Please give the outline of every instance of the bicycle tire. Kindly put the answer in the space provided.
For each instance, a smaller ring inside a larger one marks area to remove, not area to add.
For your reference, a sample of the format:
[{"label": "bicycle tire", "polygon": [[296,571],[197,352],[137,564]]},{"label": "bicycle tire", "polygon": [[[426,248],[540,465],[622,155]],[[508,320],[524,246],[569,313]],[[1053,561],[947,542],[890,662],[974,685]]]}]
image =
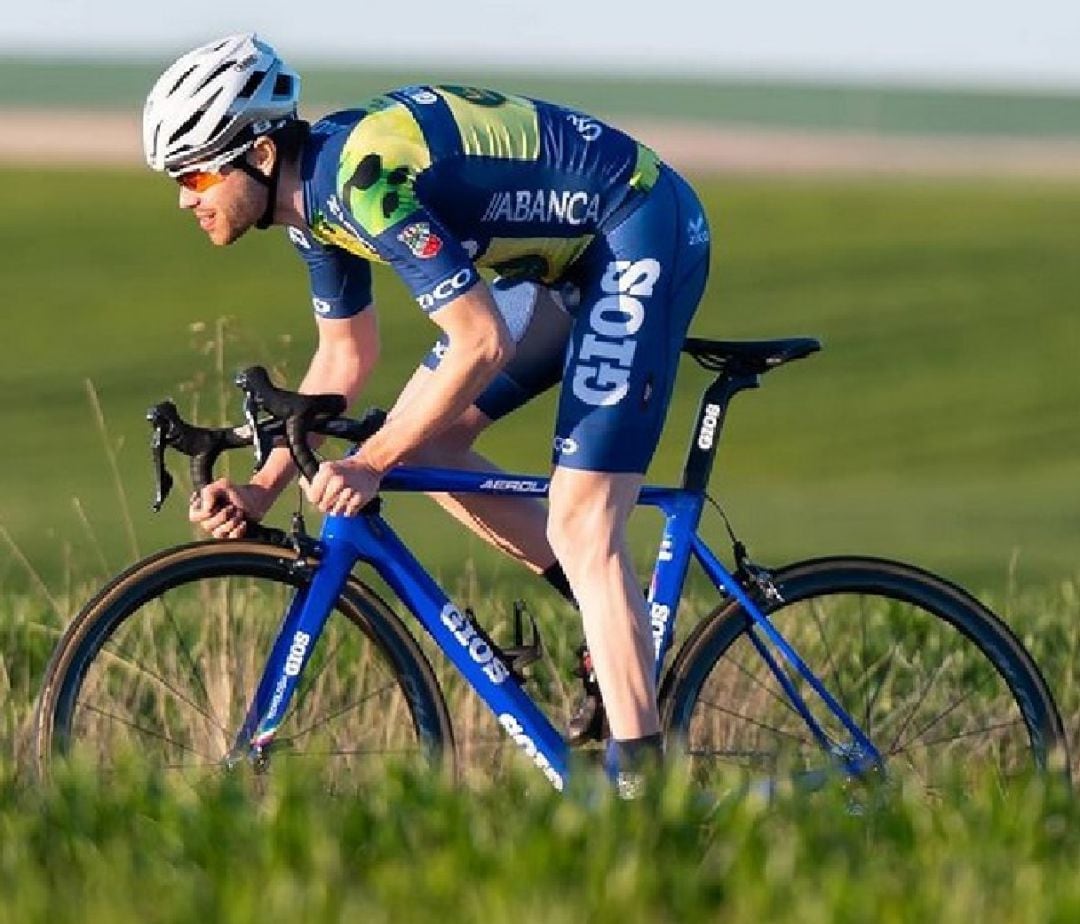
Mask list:
[{"label": "bicycle tire", "polygon": [[[35,717],[35,753],[39,774],[46,776],[55,757],[79,750],[93,765],[106,769],[133,749],[140,760],[196,778],[220,768],[244,716],[290,594],[310,580],[310,571],[295,551],[267,543],[242,540],[199,542],[170,549],[139,562],[112,581],[80,611],[62,637],[47,669]],[[315,648],[270,754],[299,755],[296,746],[306,742],[325,749],[317,754],[319,770],[334,787],[360,779],[377,756],[400,761],[414,753],[427,763],[454,773],[453,733],[445,701],[428,660],[398,618],[372,589],[350,576]]]},{"label": "bicycle tire", "polygon": [[[1068,776],[1066,739],[1060,715],[1039,669],[1008,626],[958,586],[920,569],[897,562],[862,557],[837,557],[792,564],[771,574],[782,601],[761,603],[763,611],[881,751],[887,776],[909,775],[928,792],[970,778],[987,768],[1007,778],[1052,768]],[[671,752],[685,755],[698,779],[725,772],[773,779],[819,779],[835,764],[792,707],[748,635],[752,621],[738,601],[727,599],[694,629],[676,657],[661,689],[663,724]],[[833,742],[848,737],[800,678],[796,683]]]}]

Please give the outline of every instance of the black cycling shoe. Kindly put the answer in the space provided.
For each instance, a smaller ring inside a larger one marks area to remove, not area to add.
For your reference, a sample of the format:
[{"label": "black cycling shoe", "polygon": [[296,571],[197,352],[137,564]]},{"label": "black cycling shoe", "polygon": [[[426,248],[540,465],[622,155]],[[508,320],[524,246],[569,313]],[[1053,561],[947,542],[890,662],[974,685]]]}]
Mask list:
[{"label": "black cycling shoe", "polygon": [[566,741],[572,747],[579,747],[591,741],[603,741],[608,735],[606,714],[599,688],[592,667],[591,660],[587,647],[583,644],[578,650],[579,664],[574,674],[581,679],[584,687],[584,694],[575,706],[567,726]]}]

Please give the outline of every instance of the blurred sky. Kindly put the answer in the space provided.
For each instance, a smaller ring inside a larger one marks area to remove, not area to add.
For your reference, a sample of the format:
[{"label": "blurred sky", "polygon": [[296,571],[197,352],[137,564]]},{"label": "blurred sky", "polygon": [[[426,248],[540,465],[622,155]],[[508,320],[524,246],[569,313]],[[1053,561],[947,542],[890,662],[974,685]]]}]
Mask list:
[{"label": "blurred sky", "polygon": [[157,59],[233,31],[256,29],[287,57],[301,64],[324,58],[335,63],[416,64],[421,61],[561,70],[588,70],[859,79],[923,83],[1080,88],[1080,0],[648,0],[423,0],[281,3],[276,0],[189,0],[163,5],[144,0],[34,0],[12,4],[0,18],[0,52],[139,53]]}]

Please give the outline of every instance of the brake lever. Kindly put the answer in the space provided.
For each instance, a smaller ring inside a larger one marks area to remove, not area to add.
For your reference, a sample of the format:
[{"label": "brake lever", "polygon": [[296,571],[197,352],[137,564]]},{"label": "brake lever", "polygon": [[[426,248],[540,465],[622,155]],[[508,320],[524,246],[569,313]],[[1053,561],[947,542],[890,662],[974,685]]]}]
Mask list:
[{"label": "brake lever", "polygon": [[260,405],[254,393],[244,387],[243,413],[251,434],[255,462],[253,472],[259,472],[265,464],[273,445],[272,439],[268,436],[259,422],[258,417]]},{"label": "brake lever", "polygon": [[174,481],[165,464],[165,439],[168,426],[168,422],[159,406],[154,406],[147,413],[147,419],[152,424],[151,451],[155,476],[155,491],[151,509],[159,513],[172,488]]}]

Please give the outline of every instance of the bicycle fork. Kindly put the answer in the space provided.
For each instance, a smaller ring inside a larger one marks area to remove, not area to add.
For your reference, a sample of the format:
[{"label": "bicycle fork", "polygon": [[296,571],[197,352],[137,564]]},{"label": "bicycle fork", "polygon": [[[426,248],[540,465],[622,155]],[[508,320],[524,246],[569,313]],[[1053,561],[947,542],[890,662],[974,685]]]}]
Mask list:
[{"label": "bicycle fork", "polygon": [[[308,582],[297,588],[273,645],[264,671],[241,728],[225,761],[228,766],[233,766],[248,758],[258,771],[265,770],[268,764],[268,753],[280,724],[287,712],[300,678],[339,596],[357,559],[354,551],[343,543],[329,547],[319,565],[318,580]],[[303,560],[297,560],[297,567],[304,567]]]}]

